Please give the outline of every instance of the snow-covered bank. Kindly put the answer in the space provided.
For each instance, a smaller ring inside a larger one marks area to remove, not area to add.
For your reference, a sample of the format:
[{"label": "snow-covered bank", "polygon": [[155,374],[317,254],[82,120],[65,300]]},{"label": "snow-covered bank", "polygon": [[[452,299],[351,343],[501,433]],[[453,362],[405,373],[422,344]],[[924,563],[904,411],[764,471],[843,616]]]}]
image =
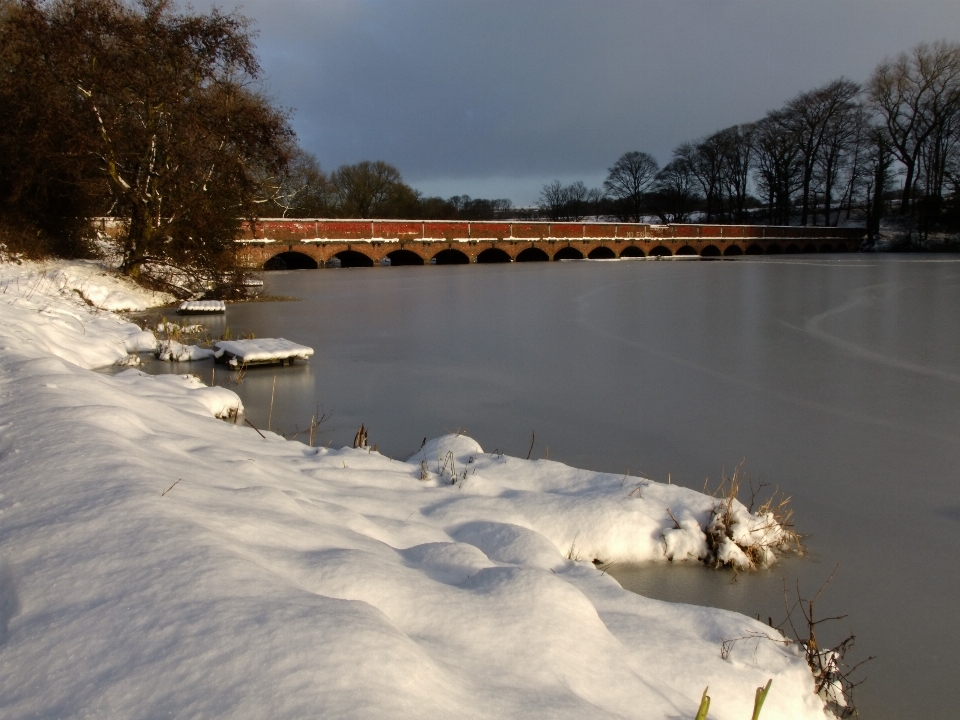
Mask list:
[{"label": "snow-covered bank", "polygon": [[57,356],[85,368],[95,368],[123,362],[132,352],[155,350],[157,340],[153,334],[119,318],[108,311],[141,310],[170,301],[172,297],[136,288],[110,275],[92,263],[71,262],[37,263],[25,262],[21,264],[0,264],[0,307],[2,322],[0,338],[5,348],[28,347]]},{"label": "snow-covered bank", "polygon": [[693,718],[704,686],[710,685],[712,719],[750,717],[755,688],[774,678],[762,718],[823,718],[809,671],[795,648],[760,639],[737,643],[723,660],[720,640],[774,632],[759,622],[725,611],[662,603],[628,593],[589,560],[663,559],[666,547],[679,557],[698,551],[699,531],[715,501],[682,488],[486,453],[470,437],[450,436],[432,441],[405,463],[363,449],[319,450],[215,419],[208,392],[196,380],[154,378],[133,370],[111,377],[82,369],[124,354],[137,329],[53,289],[21,297],[10,285],[0,300],[0,660],[0,715],[5,717],[136,716],[288,717]]}]

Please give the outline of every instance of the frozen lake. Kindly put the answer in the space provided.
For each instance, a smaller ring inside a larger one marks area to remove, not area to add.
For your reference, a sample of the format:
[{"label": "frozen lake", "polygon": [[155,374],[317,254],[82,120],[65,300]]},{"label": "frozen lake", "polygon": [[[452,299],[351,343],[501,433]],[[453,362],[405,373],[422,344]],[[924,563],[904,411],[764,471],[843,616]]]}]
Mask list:
[{"label": "frozen lake", "polygon": [[[956,611],[960,593],[960,260],[950,257],[846,255],[710,262],[630,261],[386,268],[268,273],[266,292],[302,298],[299,302],[230,305],[224,319],[199,318],[213,330],[286,338],[317,350],[309,364],[248,370],[237,390],[257,426],[267,426],[271,391],[276,377],[272,427],[289,435],[305,428],[319,405],[334,415],[321,429],[319,443],[348,444],[362,421],[383,454],[406,458],[427,438],[462,428],[485,448],[525,457],[535,429],[534,457],[549,457],[580,468],[638,474],[699,489],[743,461],[746,474],[792,494],[797,526],[810,552],[759,573],[734,575],[691,565],[612,569],[624,587],[662,599],[723,607],[777,622],[784,617],[783,581],[812,595],[839,562],[839,570],[818,604],[819,614],[849,616],[822,629],[820,641],[835,642],[852,630],[858,636],[852,659],[879,656],[864,668],[866,683],[855,691],[861,714],[868,719],[951,716],[960,702],[960,615]],[[152,364],[151,371],[196,372],[210,382],[211,364]],[[221,385],[236,375],[218,366],[215,380]]]}]

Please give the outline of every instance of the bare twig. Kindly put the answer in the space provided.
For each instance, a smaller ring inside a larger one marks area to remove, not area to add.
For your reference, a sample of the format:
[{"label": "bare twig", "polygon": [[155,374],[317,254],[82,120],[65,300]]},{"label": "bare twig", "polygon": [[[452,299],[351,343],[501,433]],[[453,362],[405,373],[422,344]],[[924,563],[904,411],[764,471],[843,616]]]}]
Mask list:
[{"label": "bare twig", "polygon": [[529,449],[527,454],[526,459],[529,460],[531,456],[535,441],[535,431],[532,431],[530,448]]},{"label": "bare twig", "polygon": [[265,439],[265,437],[261,431],[257,428],[253,424],[249,419],[245,419],[245,423],[247,424],[255,430],[261,437]]},{"label": "bare twig", "polygon": [[681,529],[681,527],[679,523],[675,517],[672,513],[669,508],[667,508],[667,512],[670,517],[673,521],[676,529]]},{"label": "bare twig", "polygon": [[272,424],[272,414],[274,402],[275,389],[276,381],[276,375],[274,375],[273,380],[271,394],[270,404],[268,418],[268,431],[270,431]]},{"label": "bare twig", "polygon": [[161,493],[161,497],[165,496],[169,491],[173,489],[182,479],[183,478],[180,478],[169,487]]},{"label": "bare twig", "polygon": [[309,446],[313,447],[316,432],[324,422],[328,420],[332,416],[333,410],[330,414],[323,412],[323,407],[318,404],[316,411],[312,417],[309,428]]},{"label": "bare twig", "polygon": [[[845,656],[855,643],[855,635],[851,633],[834,647],[823,647],[817,635],[817,628],[823,623],[843,619],[846,615],[818,618],[815,614],[815,603],[836,574],[839,564],[811,600],[806,600],[802,597],[798,580],[796,590],[796,599],[791,606],[784,580],[784,599],[787,616],[782,625],[789,625],[793,638],[803,648],[806,661],[814,676],[816,693],[841,717],[858,714],[853,699],[853,689],[864,681],[854,681],[852,676],[863,664],[872,660],[873,655],[850,667],[844,664]],[[799,607],[806,626],[806,638],[799,633],[793,622],[793,613]]]}]

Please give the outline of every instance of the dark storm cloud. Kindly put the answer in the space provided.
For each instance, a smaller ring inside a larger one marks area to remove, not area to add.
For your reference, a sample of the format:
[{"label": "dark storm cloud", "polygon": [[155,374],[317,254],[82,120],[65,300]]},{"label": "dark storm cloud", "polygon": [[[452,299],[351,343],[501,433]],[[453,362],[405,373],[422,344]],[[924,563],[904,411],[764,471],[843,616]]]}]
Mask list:
[{"label": "dark storm cloud", "polygon": [[861,82],[882,58],[927,39],[960,39],[960,2],[933,0],[680,0],[652,2],[449,0],[438,2],[403,0],[373,2],[253,0],[241,8],[261,29],[258,45],[272,93],[281,104],[295,108],[294,123],[303,145],[327,168],[364,159],[384,159],[398,166],[409,182],[431,193],[507,196],[520,203],[534,200],[542,184],[556,176],[599,182],[609,165],[625,150],[647,150],[664,162],[676,144],[733,123],[755,119],[800,91],[844,75]]}]

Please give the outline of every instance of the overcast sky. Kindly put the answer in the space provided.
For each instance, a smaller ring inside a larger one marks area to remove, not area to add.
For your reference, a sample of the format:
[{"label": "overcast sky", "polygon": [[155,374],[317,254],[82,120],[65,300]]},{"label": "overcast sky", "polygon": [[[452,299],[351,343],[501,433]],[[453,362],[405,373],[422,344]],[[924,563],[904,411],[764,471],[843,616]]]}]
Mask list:
[{"label": "overcast sky", "polygon": [[271,93],[281,105],[294,109],[293,123],[303,146],[329,171],[344,163],[381,159],[398,166],[407,182],[429,195],[509,198],[520,205],[534,203],[543,184],[555,178],[600,186],[607,169],[625,150],[645,150],[664,163],[677,144],[734,123],[757,119],[797,93],[842,76],[863,82],[879,61],[925,40],[960,40],[960,0],[626,0],[247,0],[239,10],[254,19],[259,30],[258,47]]}]

